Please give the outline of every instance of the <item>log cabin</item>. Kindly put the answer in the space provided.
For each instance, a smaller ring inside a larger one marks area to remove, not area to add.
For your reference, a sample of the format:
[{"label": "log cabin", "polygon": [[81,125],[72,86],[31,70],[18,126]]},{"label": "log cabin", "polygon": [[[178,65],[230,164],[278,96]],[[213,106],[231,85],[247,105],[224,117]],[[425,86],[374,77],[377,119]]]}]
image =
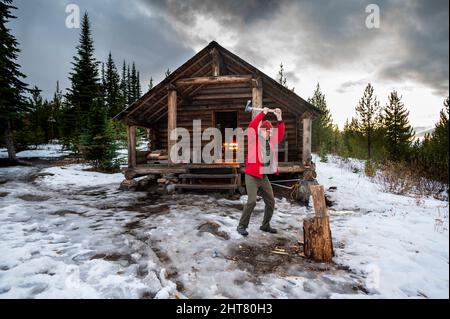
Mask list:
[{"label": "log cabin", "polygon": [[[247,101],[251,100],[254,107],[281,108],[286,129],[285,136],[278,149],[278,156],[280,176],[301,175],[311,164],[311,131],[312,119],[321,114],[319,110],[299,96],[236,55],[221,46],[217,42],[213,41],[173,72],[134,103],[130,105],[114,118],[127,126],[128,140],[128,166],[124,171],[125,178],[129,181],[137,177],[148,175],[163,176],[169,174],[177,176],[180,182],[174,186],[179,189],[227,189],[233,192],[240,188],[245,163],[236,161],[217,163],[190,163],[176,164],[171,162],[169,151],[176,141],[169,139],[170,132],[177,127],[184,127],[192,134],[194,120],[201,120],[202,130],[209,127],[224,128],[239,128],[246,129],[257,111],[250,113],[244,110]],[[146,129],[150,142],[150,148],[145,151],[136,151],[136,131],[138,127]],[[243,148],[246,156],[246,140],[243,145],[233,146]],[[209,141],[202,141],[203,146]]]}]

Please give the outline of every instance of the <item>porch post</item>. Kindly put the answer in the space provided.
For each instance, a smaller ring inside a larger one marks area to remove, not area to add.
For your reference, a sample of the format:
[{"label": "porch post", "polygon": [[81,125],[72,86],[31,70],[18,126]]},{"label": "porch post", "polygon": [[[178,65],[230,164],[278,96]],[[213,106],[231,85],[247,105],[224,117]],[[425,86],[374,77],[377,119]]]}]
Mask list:
[{"label": "porch post", "polygon": [[177,93],[174,87],[169,85],[168,90],[168,127],[167,131],[168,137],[168,158],[169,165],[173,164],[170,154],[173,145],[175,145],[176,141],[170,139],[170,133],[176,128],[177,124]]},{"label": "porch post", "polygon": [[302,157],[303,165],[308,166],[310,166],[312,158],[311,155],[311,138],[312,118],[311,113],[307,112],[302,116],[303,126],[303,138]]},{"label": "porch post", "polygon": [[[256,108],[262,108],[263,94],[263,92],[262,79],[259,77],[255,79],[252,79],[252,106]],[[261,112],[262,111],[252,111],[252,118],[253,118]]]},{"label": "porch post", "polygon": [[127,125],[127,132],[128,152],[128,168],[132,168],[136,167],[136,126]]}]

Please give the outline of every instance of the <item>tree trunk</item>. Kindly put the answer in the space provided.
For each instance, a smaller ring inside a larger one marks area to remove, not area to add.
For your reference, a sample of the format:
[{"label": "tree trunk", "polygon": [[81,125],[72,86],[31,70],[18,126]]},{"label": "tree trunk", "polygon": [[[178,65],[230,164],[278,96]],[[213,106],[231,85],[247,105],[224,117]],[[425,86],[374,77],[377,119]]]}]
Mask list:
[{"label": "tree trunk", "polygon": [[5,134],[4,133],[5,142],[8,153],[9,160],[14,162],[17,161],[16,152],[14,144],[12,130],[11,126],[11,122],[8,118],[6,121]]},{"label": "tree trunk", "polygon": [[333,255],[333,250],[331,232],[329,224],[329,216],[325,217],[313,217],[304,219],[303,223],[304,241],[304,252],[306,257],[313,260],[317,262],[331,262]]}]

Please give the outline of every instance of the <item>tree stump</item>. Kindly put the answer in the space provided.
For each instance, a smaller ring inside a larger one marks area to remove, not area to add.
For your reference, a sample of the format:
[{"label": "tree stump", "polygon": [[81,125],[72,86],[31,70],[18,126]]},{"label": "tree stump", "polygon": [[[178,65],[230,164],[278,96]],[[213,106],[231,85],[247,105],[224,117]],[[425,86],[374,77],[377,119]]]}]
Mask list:
[{"label": "tree stump", "polygon": [[306,257],[318,262],[331,262],[332,258],[334,255],[331,232],[328,213],[326,206],[324,192],[324,187],[321,185],[313,185],[310,187],[313,198],[315,214],[314,217],[305,218],[303,222],[304,242],[304,252]]}]

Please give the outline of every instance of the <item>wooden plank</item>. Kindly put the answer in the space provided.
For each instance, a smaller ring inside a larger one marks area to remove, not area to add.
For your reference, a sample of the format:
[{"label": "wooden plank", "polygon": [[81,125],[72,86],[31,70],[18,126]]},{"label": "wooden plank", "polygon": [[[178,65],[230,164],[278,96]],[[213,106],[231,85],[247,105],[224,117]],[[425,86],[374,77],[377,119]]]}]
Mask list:
[{"label": "wooden plank", "polygon": [[194,85],[207,84],[225,84],[242,83],[249,82],[253,79],[251,75],[229,75],[225,76],[221,76],[201,77],[197,77],[181,79],[175,82],[176,86]]},{"label": "wooden plank", "polygon": [[236,168],[240,166],[240,163],[218,163],[216,164],[213,163],[209,164],[187,164],[189,169],[199,169],[218,168]]},{"label": "wooden plank", "polygon": [[186,167],[170,167],[166,165],[164,166],[140,166],[132,168],[128,168],[124,170],[124,174],[126,179],[132,179],[136,177],[154,174],[179,174],[186,173],[187,171]]},{"label": "wooden plank", "polygon": [[231,178],[235,178],[239,175],[237,174],[182,174],[178,176],[180,177],[178,178],[195,179],[193,178],[206,179],[218,179],[225,178],[223,179]]},{"label": "wooden plank", "polygon": [[168,140],[167,140],[169,159],[169,164],[173,164],[172,161],[170,154],[173,145],[175,145],[176,141],[170,139],[170,134],[177,126],[177,92],[174,90],[170,89],[168,93],[168,130],[167,128],[168,136]]},{"label": "wooden plank", "polygon": [[247,93],[233,93],[229,94],[225,93],[224,94],[198,95],[193,97],[193,100],[209,100],[228,99],[242,99],[251,98],[252,96],[253,95],[249,92]]},{"label": "wooden plank", "polygon": [[236,189],[237,187],[237,185],[233,184],[174,184],[175,187],[181,189],[209,189],[207,190],[216,189]]},{"label": "wooden plank", "polygon": [[137,162],[136,151],[136,126],[127,126],[127,132],[128,152],[128,167],[132,168],[136,166]]},{"label": "wooden plank", "polygon": [[219,53],[217,49],[215,48],[214,47],[211,51],[212,65],[212,75],[215,76],[219,76],[220,74],[220,68]]}]

